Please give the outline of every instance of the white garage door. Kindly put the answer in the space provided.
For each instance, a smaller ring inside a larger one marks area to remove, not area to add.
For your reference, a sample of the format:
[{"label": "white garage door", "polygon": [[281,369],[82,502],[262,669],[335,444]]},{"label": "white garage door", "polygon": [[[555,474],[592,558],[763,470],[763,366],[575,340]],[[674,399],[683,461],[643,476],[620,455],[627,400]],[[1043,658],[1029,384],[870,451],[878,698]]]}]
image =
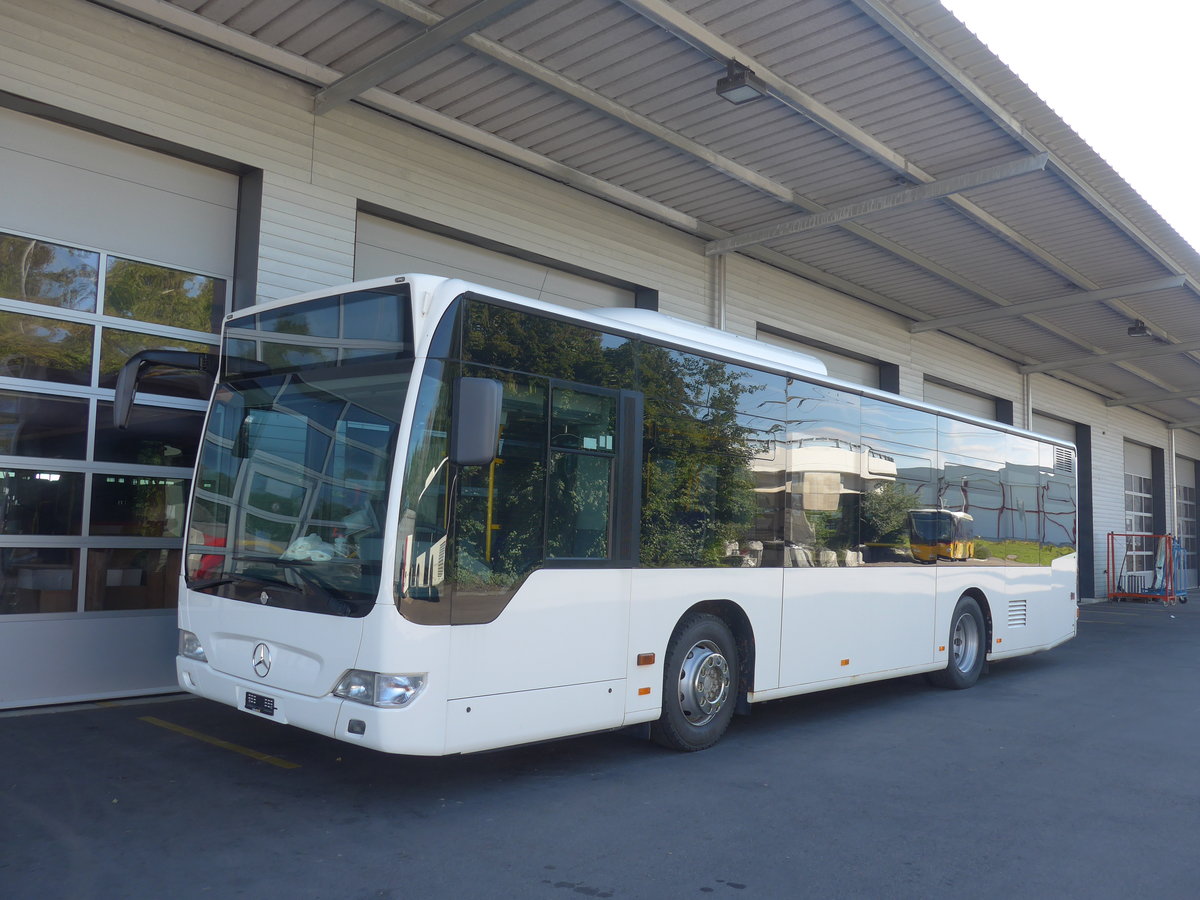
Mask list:
[{"label": "white garage door", "polygon": [[996,407],[995,398],[982,396],[928,380],[924,384],[924,401],[948,409],[989,420],[996,420]]},{"label": "white garage door", "polygon": [[1074,443],[1076,439],[1076,424],[1041,414],[1035,411],[1033,417],[1032,430],[1062,440]]},{"label": "white garage door", "polygon": [[141,394],[128,432],[111,428],[112,389],[120,364],[134,352],[151,347],[209,349],[226,306],[233,265],[238,179],[232,175],[0,108],[0,517],[0,708],[174,690],[176,596],[186,499],[204,405],[199,399]]},{"label": "white garage door", "polygon": [[357,222],[355,279],[366,279],[406,273],[420,273],[460,278],[485,286],[573,308],[634,307],[634,296],[632,291],[475,245],[366,214],[360,214]]},{"label": "white garage door", "polygon": [[[1124,467],[1125,533],[1151,535],[1154,531],[1153,522],[1154,492],[1152,450],[1148,447],[1127,441],[1124,444]],[[1127,547],[1122,570],[1120,561],[1113,561],[1123,573],[1124,582],[1120,587],[1133,591],[1143,591],[1152,583],[1155,557],[1157,546],[1150,538],[1130,537],[1127,541]]]},{"label": "white garage door", "polygon": [[833,351],[823,347],[815,346],[774,334],[760,329],[757,334],[757,338],[765,343],[803,353],[815,357],[825,364],[827,373],[834,378],[856,384],[876,388],[880,387],[880,372],[878,364]]},{"label": "white garage door", "polygon": [[1176,500],[1176,537],[1182,549],[1182,571],[1176,573],[1177,584],[1182,587],[1192,589],[1197,585],[1197,508],[1196,461],[1179,455],[1175,462]]}]

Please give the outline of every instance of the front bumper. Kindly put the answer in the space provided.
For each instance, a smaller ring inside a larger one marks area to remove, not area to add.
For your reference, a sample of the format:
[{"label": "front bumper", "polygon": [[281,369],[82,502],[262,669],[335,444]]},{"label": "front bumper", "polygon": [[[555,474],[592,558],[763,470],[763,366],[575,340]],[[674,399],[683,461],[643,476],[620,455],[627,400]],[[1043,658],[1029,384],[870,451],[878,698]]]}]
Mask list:
[{"label": "front bumper", "polygon": [[[410,755],[435,756],[445,754],[445,703],[425,693],[409,707],[398,709],[382,709],[342,699],[331,694],[315,697],[275,688],[269,685],[221,673],[207,663],[176,656],[178,684],[186,691],[235,708],[247,714],[385,752]],[[271,702],[254,704],[260,709],[248,709],[246,700],[248,692]]]}]

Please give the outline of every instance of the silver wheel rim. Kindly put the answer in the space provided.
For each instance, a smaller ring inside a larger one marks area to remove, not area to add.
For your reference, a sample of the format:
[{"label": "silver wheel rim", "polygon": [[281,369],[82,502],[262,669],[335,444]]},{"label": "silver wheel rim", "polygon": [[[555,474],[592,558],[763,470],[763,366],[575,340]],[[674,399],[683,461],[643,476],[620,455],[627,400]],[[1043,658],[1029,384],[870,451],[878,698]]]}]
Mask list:
[{"label": "silver wheel rim", "polygon": [[955,622],[951,635],[953,663],[958,672],[966,674],[974,668],[980,649],[980,636],[974,617],[968,613],[962,613]]},{"label": "silver wheel rim", "polygon": [[679,674],[679,700],[682,713],[690,724],[697,727],[707,724],[720,712],[729,696],[730,686],[730,671],[728,662],[715,643],[705,640],[696,643],[687,653]]}]

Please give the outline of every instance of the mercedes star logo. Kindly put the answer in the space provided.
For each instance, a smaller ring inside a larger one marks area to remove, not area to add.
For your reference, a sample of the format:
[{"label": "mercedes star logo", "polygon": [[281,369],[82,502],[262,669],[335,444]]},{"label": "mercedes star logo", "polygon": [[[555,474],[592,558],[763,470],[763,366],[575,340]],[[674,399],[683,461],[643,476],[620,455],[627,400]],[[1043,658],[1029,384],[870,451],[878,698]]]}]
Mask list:
[{"label": "mercedes star logo", "polygon": [[252,654],[252,667],[256,675],[261,678],[265,678],[269,672],[271,667],[271,656],[270,651],[265,643],[258,643],[255,647]]},{"label": "mercedes star logo", "polygon": [[259,599],[260,603],[264,605],[268,603],[270,599],[269,595],[265,590],[260,593]]}]

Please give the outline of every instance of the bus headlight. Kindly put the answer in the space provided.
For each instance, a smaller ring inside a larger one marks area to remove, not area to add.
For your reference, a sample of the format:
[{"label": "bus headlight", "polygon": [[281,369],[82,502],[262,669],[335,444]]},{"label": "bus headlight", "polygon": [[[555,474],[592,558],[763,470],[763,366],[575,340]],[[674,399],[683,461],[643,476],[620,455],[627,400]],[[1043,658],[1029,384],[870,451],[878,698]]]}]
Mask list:
[{"label": "bus headlight", "polygon": [[178,654],[186,658],[204,662],[208,662],[203,646],[195,634],[186,630],[180,629],[178,637]]},{"label": "bus headlight", "polygon": [[383,674],[360,670],[349,670],[341,677],[332,694],[341,698],[381,708],[400,708],[408,705],[424,690],[426,674]]}]

